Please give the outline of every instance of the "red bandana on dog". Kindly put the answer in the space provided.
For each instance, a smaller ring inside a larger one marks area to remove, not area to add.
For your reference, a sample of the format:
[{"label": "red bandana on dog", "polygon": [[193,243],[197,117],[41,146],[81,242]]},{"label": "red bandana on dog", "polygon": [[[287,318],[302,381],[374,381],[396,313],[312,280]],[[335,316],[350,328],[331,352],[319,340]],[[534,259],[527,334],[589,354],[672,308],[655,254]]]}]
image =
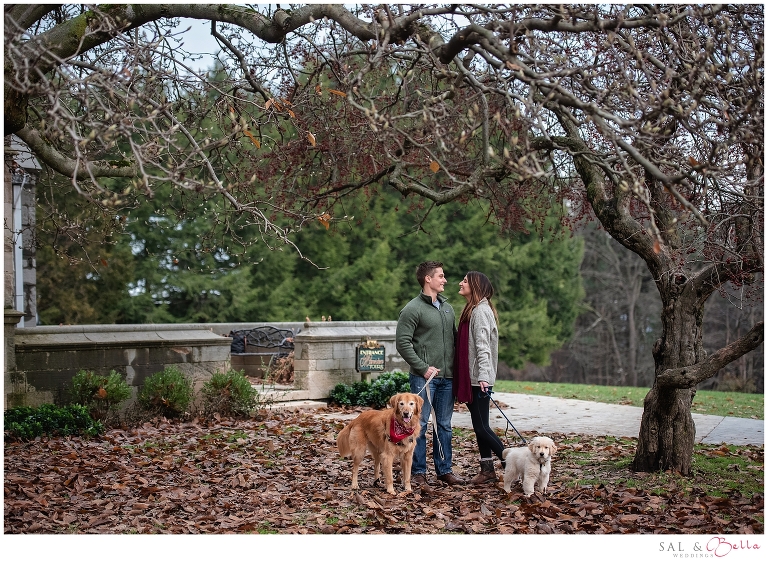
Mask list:
[{"label": "red bandana on dog", "polygon": [[414,429],[405,427],[399,423],[394,416],[391,421],[389,436],[390,440],[394,443],[398,443],[413,434]]}]

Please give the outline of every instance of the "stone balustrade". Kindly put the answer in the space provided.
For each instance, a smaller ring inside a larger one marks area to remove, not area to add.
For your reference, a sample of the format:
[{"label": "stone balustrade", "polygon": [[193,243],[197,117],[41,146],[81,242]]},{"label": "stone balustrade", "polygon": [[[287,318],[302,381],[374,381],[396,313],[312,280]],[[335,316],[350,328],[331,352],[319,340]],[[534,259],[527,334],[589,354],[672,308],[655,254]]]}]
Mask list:
[{"label": "stone balustrade", "polygon": [[271,392],[274,401],[324,399],[338,382],[351,383],[362,379],[355,369],[355,347],[364,340],[373,339],[385,346],[386,357],[385,370],[408,369],[394,348],[396,321],[350,322],[173,324],[139,325],[106,325],[15,327],[6,310],[5,338],[6,352],[4,408],[66,401],[66,390],[76,372],[84,369],[107,375],[111,369],[123,374],[136,395],[145,378],[167,366],[174,366],[190,376],[198,389],[216,372],[226,372],[231,366],[229,331],[266,325],[293,330],[295,337],[294,383],[291,389]]}]

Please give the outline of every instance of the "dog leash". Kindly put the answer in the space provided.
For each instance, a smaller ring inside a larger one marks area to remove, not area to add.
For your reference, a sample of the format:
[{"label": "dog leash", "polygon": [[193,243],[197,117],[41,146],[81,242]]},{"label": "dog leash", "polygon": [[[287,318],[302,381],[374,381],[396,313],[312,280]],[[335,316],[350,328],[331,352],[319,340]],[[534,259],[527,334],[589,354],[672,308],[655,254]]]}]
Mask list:
[{"label": "dog leash", "polygon": [[[417,392],[417,395],[420,395],[422,391],[424,391],[427,386],[434,376],[435,375],[431,375],[430,377],[426,379],[425,385]],[[429,390],[427,390],[427,395],[429,399]],[[430,404],[431,406],[431,401]]]},{"label": "dog leash", "polygon": [[427,377],[425,384],[417,394],[420,395],[422,391],[426,390],[427,401],[429,401],[432,417],[434,432],[434,437],[437,442],[439,455],[441,460],[445,460],[445,457],[442,445],[439,439],[439,435],[437,431],[437,419],[429,388],[428,386],[430,381],[434,378],[434,373],[428,379]]},{"label": "dog leash", "polygon": [[507,422],[517,434],[523,442],[523,444],[527,444],[526,439],[520,434],[506,415],[492,397],[493,391],[487,392],[484,392],[493,403],[497,408]]}]

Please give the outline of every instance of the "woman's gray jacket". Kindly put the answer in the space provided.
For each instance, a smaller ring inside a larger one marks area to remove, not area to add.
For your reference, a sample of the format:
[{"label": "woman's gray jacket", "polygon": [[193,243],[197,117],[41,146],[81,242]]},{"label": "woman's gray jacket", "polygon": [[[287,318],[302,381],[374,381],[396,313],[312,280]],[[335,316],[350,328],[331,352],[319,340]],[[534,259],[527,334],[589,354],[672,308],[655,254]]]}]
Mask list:
[{"label": "woman's gray jacket", "polygon": [[469,363],[471,386],[478,386],[480,381],[485,381],[491,386],[495,384],[498,360],[498,328],[493,312],[486,298],[483,298],[474,309],[471,315],[469,329]]}]

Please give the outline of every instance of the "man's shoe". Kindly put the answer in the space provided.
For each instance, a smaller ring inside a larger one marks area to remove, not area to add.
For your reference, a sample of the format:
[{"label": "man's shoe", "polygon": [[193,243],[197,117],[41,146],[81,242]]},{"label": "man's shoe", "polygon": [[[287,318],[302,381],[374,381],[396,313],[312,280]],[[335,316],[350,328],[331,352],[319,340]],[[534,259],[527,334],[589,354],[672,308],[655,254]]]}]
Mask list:
[{"label": "man's shoe", "polygon": [[411,483],[412,487],[418,487],[423,493],[432,495],[433,491],[427,482],[425,474],[417,474],[411,476]]},{"label": "man's shoe", "polygon": [[449,472],[449,473],[444,474],[437,477],[440,480],[446,483],[451,486],[464,485],[465,481],[462,479]]}]

